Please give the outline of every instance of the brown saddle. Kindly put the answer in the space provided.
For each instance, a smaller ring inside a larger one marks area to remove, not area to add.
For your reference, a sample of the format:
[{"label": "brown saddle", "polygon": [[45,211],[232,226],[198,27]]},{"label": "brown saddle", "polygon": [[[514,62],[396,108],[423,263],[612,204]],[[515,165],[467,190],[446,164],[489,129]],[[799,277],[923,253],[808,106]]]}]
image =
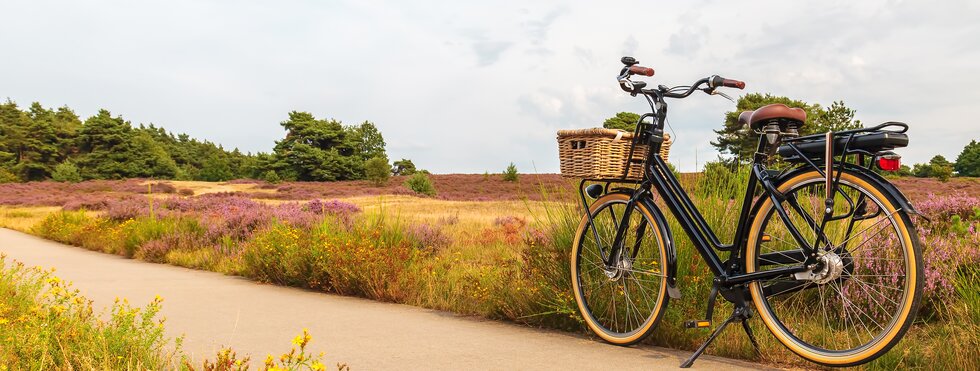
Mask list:
[{"label": "brown saddle", "polygon": [[806,112],[799,108],[791,108],[783,104],[769,104],[753,111],[745,111],[741,113],[738,118],[739,125],[748,125],[754,130],[760,130],[763,125],[771,121],[794,121],[801,125],[806,121]]}]

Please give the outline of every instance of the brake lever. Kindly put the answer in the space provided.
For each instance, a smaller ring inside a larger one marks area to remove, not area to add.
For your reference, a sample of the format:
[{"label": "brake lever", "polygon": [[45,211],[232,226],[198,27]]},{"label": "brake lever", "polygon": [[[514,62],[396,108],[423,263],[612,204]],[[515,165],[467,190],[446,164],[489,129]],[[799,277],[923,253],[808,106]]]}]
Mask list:
[{"label": "brake lever", "polygon": [[722,92],[715,89],[715,88],[711,88],[707,90],[704,91],[707,93],[711,95],[719,95],[727,99],[733,103],[738,103],[732,97]]}]

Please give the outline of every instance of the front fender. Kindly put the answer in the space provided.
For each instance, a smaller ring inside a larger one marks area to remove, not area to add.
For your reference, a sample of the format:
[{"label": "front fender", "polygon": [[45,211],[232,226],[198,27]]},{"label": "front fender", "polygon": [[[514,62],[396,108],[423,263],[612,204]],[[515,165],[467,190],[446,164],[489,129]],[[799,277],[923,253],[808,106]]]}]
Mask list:
[{"label": "front fender", "polygon": [[681,297],[680,291],[676,287],[677,257],[675,243],[670,229],[666,219],[659,207],[655,204],[651,198],[644,197],[640,199],[646,209],[650,211],[660,233],[664,240],[664,247],[666,252],[667,270],[668,295],[673,299],[677,299]]}]

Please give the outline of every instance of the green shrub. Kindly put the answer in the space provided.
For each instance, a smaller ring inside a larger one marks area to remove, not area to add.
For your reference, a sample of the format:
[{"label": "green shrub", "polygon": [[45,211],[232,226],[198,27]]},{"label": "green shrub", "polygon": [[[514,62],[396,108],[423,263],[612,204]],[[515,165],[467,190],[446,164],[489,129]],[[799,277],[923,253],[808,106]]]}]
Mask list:
[{"label": "green shrub", "polygon": [[364,163],[365,169],[365,174],[368,180],[369,180],[377,186],[382,186],[387,183],[387,182],[391,176],[392,168],[385,157],[375,157],[368,160]]},{"label": "green shrub", "polygon": [[52,180],[59,182],[80,182],[82,179],[80,175],[78,167],[73,163],[69,161],[65,161],[55,167],[51,174]]},{"label": "green shrub", "polygon": [[514,182],[518,181],[519,174],[517,169],[514,163],[510,163],[503,173],[503,180],[507,181]]},{"label": "green shrub", "polygon": [[18,176],[5,168],[0,168],[0,184],[4,183],[8,183],[19,182],[20,180]]},{"label": "green shrub", "polygon": [[726,164],[722,161],[706,162],[704,169],[699,178],[691,195],[694,198],[707,196],[716,197],[724,199],[738,199],[742,196],[747,184],[750,168],[747,166],[734,166]]},{"label": "green shrub", "polygon": [[410,177],[405,183],[405,186],[420,195],[432,196],[436,196],[436,190],[432,182],[426,173],[422,172],[418,172]]},{"label": "green shrub", "polygon": [[262,178],[263,180],[269,183],[276,184],[280,183],[282,180],[275,170],[269,170],[264,173],[263,172]]},{"label": "green shrub", "polygon": [[950,231],[957,235],[961,237],[969,233],[969,223],[964,222],[960,216],[961,215],[952,215],[950,221]]}]

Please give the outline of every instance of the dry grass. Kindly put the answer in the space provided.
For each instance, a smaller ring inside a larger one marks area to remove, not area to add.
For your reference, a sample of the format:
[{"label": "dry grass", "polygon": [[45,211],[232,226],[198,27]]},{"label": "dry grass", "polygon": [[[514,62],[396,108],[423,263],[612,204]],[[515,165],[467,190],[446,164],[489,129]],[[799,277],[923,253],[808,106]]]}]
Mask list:
[{"label": "dry grass", "polygon": [[[274,189],[260,189],[260,183],[243,183],[221,182],[193,181],[168,181],[179,190],[192,190],[194,195],[198,195],[214,193],[233,193],[237,192],[260,193],[275,193]],[[146,185],[153,181],[147,181],[141,184]]]},{"label": "dry grass", "polygon": [[23,232],[28,232],[31,227],[42,220],[50,214],[61,210],[61,207],[56,206],[34,207],[16,207],[0,206],[0,227],[7,228]]},{"label": "dry grass", "polygon": [[548,203],[539,201],[455,201],[399,195],[390,195],[386,196],[367,196],[344,198],[339,199],[343,201],[353,203],[368,212],[377,211],[401,220],[425,222],[437,222],[444,221],[448,218],[458,218],[459,224],[478,224],[484,226],[491,224],[499,217],[512,216],[530,219],[535,215],[540,215],[548,208]]}]

